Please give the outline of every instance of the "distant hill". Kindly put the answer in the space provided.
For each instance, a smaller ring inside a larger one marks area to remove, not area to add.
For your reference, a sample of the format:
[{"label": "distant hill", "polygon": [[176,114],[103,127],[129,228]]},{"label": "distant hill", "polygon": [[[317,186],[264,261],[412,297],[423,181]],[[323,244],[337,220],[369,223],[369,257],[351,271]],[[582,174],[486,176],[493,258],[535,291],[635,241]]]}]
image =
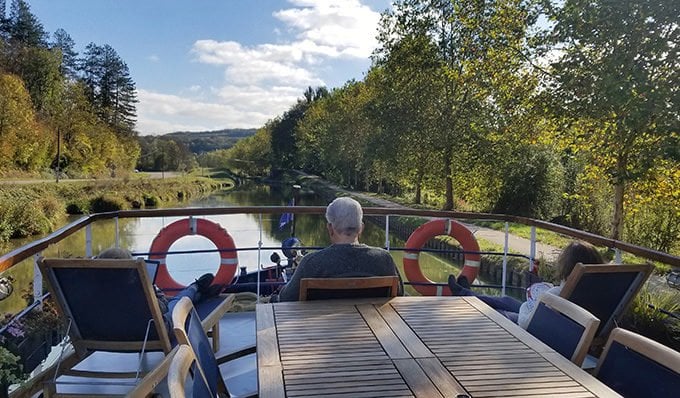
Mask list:
[{"label": "distant hill", "polygon": [[162,138],[170,139],[183,144],[192,152],[198,154],[219,149],[227,149],[234,145],[235,142],[242,138],[246,138],[255,134],[256,129],[223,129],[223,130],[196,132],[175,132],[163,135]]}]

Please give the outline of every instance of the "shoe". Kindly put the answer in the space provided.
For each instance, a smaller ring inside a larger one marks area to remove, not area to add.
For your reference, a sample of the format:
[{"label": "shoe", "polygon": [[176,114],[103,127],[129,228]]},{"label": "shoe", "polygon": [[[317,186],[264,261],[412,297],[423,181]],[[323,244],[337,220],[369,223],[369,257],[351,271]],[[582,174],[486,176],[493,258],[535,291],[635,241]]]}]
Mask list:
[{"label": "shoe", "polygon": [[457,296],[461,295],[464,287],[457,283],[456,278],[454,275],[449,275],[448,280],[448,285],[450,288],[453,296]]},{"label": "shoe", "polygon": [[210,285],[203,293],[203,297],[206,298],[210,298],[218,296],[224,289],[225,286],[220,284],[216,284],[218,285]]},{"label": "shoe", "polygon": [[198,288],[198,291],[204,294],[208,290],[212,283],[214,278],[214,275],[210,273],[207,273],[201,276],[194,282]]},{"label": "shoe", "polygon": [[457,279],[457,283],[461,286],[466,289],[470,289],[470,285],[471,286],[466,276],[461,274]]}]

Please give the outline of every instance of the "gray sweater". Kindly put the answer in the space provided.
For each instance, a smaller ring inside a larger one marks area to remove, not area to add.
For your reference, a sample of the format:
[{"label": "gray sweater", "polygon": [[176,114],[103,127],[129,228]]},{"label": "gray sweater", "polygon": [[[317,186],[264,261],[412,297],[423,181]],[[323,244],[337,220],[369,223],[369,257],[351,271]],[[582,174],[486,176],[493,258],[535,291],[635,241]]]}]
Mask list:
[{"label": "gray sweater", "polygon": [[278,301],[297,301],[299,297],[300,280],[304,278],[330,278],[399,275],[397,268],[391,255],[386,250],[361,244],[334,244],[324,249],[304,256],[289,282],[280,292],[278,296]]}]

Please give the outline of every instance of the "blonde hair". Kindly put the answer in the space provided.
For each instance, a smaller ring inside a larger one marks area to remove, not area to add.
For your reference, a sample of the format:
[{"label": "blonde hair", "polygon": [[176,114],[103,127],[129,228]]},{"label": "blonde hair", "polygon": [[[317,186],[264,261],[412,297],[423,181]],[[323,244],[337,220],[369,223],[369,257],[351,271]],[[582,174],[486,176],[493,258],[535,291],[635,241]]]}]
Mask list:
[{"label": "blonde hair", "polygon": [[583,241],[573,241],[566,246],[560,254],[557,260],[558,277],[562,280],[566,280],[569,275],[577,263],[588,264],[602,264],[604,261],[601,255],[593,245]]}]

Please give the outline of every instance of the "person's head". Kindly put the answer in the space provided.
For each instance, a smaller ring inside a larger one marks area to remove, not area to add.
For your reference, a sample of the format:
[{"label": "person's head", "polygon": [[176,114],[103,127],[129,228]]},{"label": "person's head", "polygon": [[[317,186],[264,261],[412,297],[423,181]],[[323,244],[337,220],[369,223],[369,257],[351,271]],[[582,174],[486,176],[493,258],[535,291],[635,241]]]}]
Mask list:
[{"label": "person's head", "polygon": [[99,255],[95,258],[118,259],[133,259],[131,252],[125,249],[113,247],[106,249],[99,253]]},{"label": "person's head", "polygon": [[577,263],[588,264],[602,264],[604,261],[601,255],[594,246],[586,242],[580,241],[573,241],[565,247],[557,259],[558,277],[562,280],[566,280],[569,275]]},{"label": "person's head", "polygon": [[328,229],[332,243],[350,243],[357,241],[359,236],[363,230],[363,221],[362,223],[363,212],[360,204],[354,199],[347,197],[340,197],[331,202],[326,209],[326,219],[328,223]]}]

